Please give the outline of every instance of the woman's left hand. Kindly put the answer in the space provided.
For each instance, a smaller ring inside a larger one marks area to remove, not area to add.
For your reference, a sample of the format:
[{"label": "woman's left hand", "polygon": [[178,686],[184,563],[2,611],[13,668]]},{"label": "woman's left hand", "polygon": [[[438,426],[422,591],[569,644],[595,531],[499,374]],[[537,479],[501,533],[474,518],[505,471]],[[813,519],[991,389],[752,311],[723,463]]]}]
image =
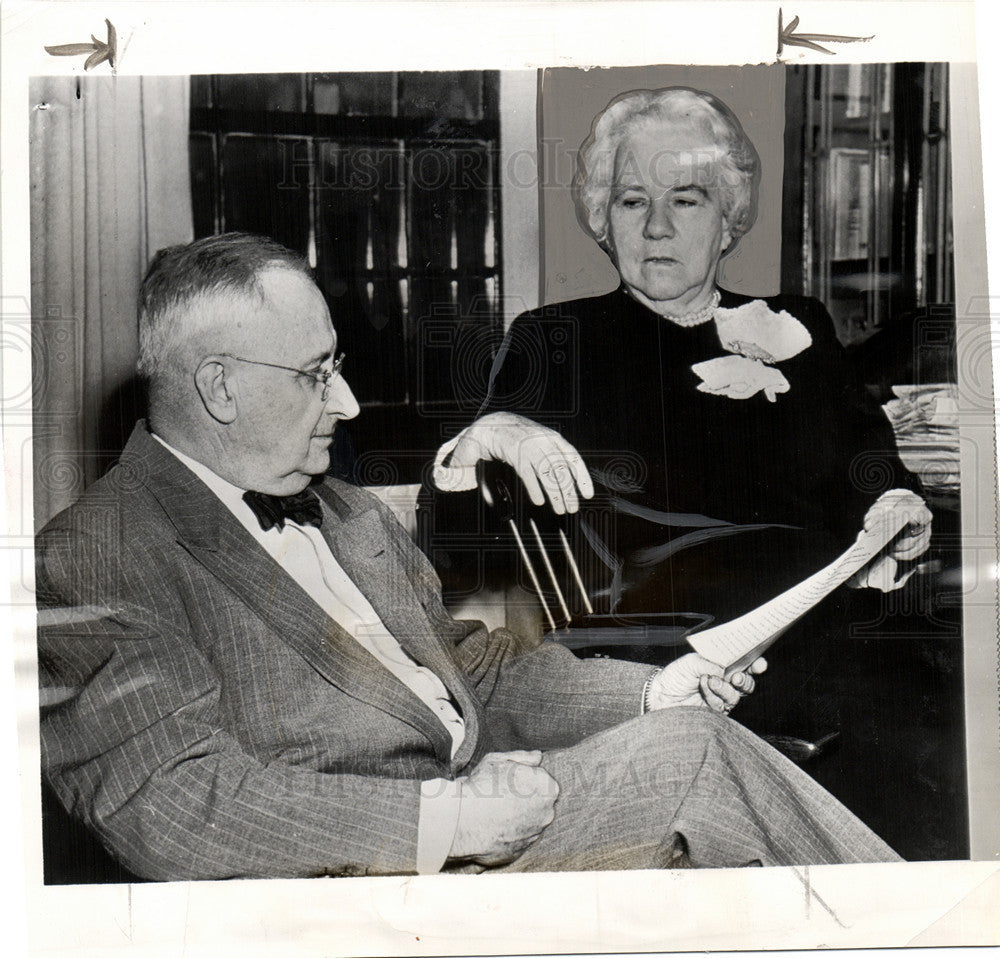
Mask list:
[{"label": "woman's left hand", "polygon": [[921,497],[909,490],[892,490],[879,498],[868,511],[864,519],[864,527],[867,532],[881,521],[887,510],[905,510],[908,521],[901,534],[896,538],[887,554],[891,558],[897,561],[909,561],[917,558],[927,551],[930,543],[933,516]]},{"label": "woman's left hand", "polygon": [[918,558],[929,548],[933,515],[920,497],[910,490],[891,490],[880,497],[867,512],[864,521],[864,531],[869,531],[885,518],[888,511],[906,510],[907,523],[887,551],[877,557],[848,580],[847,585],[852,588],[872,588],[884,592],[895,591],[902,587],[917,571],[916,566],[899,575],[898,563]]}]

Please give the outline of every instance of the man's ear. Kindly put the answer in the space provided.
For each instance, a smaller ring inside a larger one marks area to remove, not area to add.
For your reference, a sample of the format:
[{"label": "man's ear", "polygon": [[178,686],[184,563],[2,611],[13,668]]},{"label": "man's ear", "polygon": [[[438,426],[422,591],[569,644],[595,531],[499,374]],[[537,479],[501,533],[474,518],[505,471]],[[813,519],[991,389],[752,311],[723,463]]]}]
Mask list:
[{"label": "man's ear", "polygon": [[202,360],[195,372],[195,384],[203,404],[210,415],[219,422],[226,424],[230,423],[237,417],[236,401],[227,381],[226,367],[222,357],[210,356]]}]

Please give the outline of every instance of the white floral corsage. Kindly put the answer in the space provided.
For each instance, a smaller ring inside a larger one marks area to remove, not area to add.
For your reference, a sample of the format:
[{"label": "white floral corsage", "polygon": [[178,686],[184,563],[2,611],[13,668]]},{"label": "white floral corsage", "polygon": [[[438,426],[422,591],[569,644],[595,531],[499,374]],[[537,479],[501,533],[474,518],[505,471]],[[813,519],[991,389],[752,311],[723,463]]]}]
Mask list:
[{"label": "white floral corsage", "polygon": [[808,348],[812,342],[811,335],[803,324],[784,310],[774,313],[763,300],[758,299],[737,308],[716,310],[715,321],[722,348],[735,355],[725,356],[695,364],[691,368],[703,381],[696,387],[701,391],[737,399],[746,399],[763,390],[769,401],[774,402],[778,394],[790,391],[790,385],[782,373],[772,365],[791,358]]}]

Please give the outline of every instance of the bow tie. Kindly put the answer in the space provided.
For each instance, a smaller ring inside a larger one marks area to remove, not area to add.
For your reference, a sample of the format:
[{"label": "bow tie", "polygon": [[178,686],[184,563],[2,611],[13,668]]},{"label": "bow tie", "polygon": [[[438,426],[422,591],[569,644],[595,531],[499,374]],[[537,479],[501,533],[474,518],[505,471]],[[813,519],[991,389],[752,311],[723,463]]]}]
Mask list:
[{"label": "bow tie", "polygon": [[273,527],[283,531],[285,521],[290,520],[300,525],[312,525],[319,527],[323,521],[320,501],[315,492],[308,488],[297,494],[288,496],[279,496],[253,491],[244,492],[243,499],[254,513],[264,531],[268,531]]}]

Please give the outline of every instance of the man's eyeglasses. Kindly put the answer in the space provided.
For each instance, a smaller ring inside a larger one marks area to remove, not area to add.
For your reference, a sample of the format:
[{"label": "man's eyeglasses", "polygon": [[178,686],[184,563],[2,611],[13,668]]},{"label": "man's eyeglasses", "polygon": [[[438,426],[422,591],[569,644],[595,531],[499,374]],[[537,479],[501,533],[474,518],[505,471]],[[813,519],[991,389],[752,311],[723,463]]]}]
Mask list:
[{"label": "man's eyeglasses", "polygon": [[225,354],[230,358],[244,363],[278,369],[295,373],[306,377],[322,387],[320,398],[323,403],[327,402],[335,378],[340,374],[345,358],[345,353],[340,353],[329,370],[323,370],[315,372],[273,363],[251,360],[231,354]]}]

